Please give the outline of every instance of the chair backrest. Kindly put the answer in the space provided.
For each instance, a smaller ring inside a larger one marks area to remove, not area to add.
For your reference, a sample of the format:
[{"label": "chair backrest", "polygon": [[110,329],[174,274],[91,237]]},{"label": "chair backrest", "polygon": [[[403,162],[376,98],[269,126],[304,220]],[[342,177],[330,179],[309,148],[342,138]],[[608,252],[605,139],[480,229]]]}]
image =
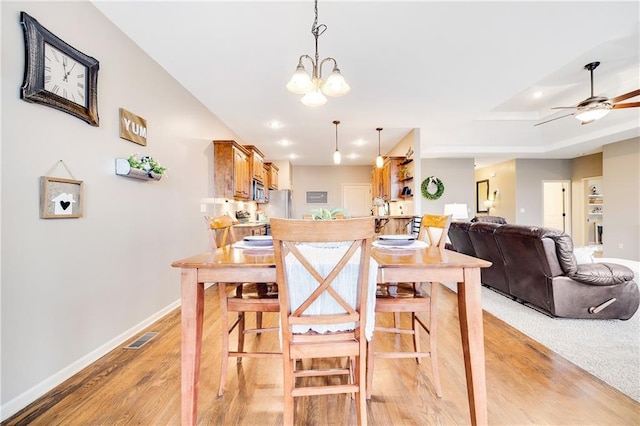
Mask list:
[{"label": "chair backrest", "polygon": [[283,342],[291,342],[293,334],[312,330],[320,333],[338,330],[332,327],[348,324],[358,337],[364,333],[369,278],[371,242],[374,236],[374,217],[328,221],[315,221],[272,218],[270,222],[274,248],[277,281],[279,293]]},{"label": "chair backrest", "polygon": [[[233,226],[233,221],[231,217],[227,215],[221,215],[217,216],[204,216],[205,220],[208,224],[209,234],[212,250],[214,250],[218,247],[222,247],[228,244],[231,244],[235,242],[235,237],[232,226]],[[223,232],[221,236],[217,236],[219,232]]]},{"label": "chair backrest", "polygon": [[436,215],[426,214],[422,216],[420,224],[420,230],[418,235],[418,239],[427,242],[430,247],[434,247],[445,248],[449,227],[452,219],[452,215]]}]

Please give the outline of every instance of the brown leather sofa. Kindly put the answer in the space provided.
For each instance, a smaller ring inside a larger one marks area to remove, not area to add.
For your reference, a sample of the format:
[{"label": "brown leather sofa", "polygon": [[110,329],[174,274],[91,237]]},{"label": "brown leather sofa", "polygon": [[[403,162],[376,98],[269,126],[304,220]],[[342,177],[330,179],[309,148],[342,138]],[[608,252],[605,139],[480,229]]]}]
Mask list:
[{"label": "brown leather sofa", "polygon": [[524,303],[551,316],[569,318],[610,319],[630,319],[640,306],[640,292],[637,284],[633,279],[633,272],[626,266],[610,263],[577,264],[573,249],[573,242],[568,234],[555,229],[521,225],[476,222],[468,225],[452,222],[449,235],[453,249],[468,253],[468,248],[463,249],[461,232],[466,229],[476,256],[493,262],[492,267],[482,271],[482,284],[496,289],[520,302]]}]

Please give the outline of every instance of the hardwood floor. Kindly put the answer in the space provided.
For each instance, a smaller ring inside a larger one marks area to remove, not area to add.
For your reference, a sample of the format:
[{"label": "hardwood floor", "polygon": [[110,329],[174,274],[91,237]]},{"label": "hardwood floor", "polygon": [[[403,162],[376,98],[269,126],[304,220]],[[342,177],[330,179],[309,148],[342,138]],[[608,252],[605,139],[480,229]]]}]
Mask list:
[{"label": "hardwood floor", "polygon": [[[552,352],[486,312],[484,322],[489,423],[498,425],[640,425],[640,404]],[[180,317],[177,309],[147,330],[161,333],[139,350],[116,349],[6,421],[2,425],[180,425]],[[420,365],[409,359],[382,359],[376,362],[372,400],[368,406],[368,422],[373,425],[455,425],[470,424],[455,294],[442,285],[439,306],[439,358],[443,398],[437,398],[433,389],[428,361]],[[282,423],[282,365],[279,359],[244,359],[241,365],[230,361],[225,395],[216,397],[220,366],[219,345],[218,288],[210,287],[206,292],[204,332],[198,414],[198,423],[204,425],[278,425]],[[302,425],[346,425],[355,423],[355,403],[348,397],[333,395],[297,399],[296,423]],[[411,343],[407,337],[384,336],[375,343],[388,346]],[[257,338],[261,346],[275,349],[280,345],[274,332]],[[277,316],[265,313],[265,320],[277,324]],[[391,318],[378,316],[378,322],[390,322]],[[255,344],[250,335],[245,344]],[[424,348],[428,347],[428,339],[423,339]]]}]

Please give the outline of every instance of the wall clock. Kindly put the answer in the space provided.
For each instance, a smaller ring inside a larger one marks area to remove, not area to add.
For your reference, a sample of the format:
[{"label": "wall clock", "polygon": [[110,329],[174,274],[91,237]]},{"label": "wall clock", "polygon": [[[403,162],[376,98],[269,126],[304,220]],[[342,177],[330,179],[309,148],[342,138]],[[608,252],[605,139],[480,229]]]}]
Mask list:
[{"label": "wall clock", "polygon": [[99,119],[97,109],[97,75],[100,63],[94,58],[82,53],[65,42],[46,29],[35,19],[23,11],[20,21],[24,28],[25,48],[25,69],[24,80],[21,90],[21,99],[30,102],[43,104],[71,114],[94,126],[99,126]]}]

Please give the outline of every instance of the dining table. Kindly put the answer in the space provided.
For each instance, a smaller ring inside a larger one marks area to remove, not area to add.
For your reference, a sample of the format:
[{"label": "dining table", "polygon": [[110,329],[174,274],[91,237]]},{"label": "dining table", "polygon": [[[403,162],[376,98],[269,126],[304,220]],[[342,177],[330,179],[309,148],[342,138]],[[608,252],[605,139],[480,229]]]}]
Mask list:
[{"label": "dining table", "polygon": [[[432,247],[416,249],[388,248],[373,246],[372,257],[378,265],[377,272],[377,282],[456,282],[460,325],[471,425],[484,425],[488,423],[481,290],[480,269],[491,266],[490,262],[453,251]],[[217,283],[224,286],[228,283],[257,282],[276,282],[276,271],[273,250],[263,248],[251,250],[230,246],[224,246],[213,251],[198,254],[173,262],[172,267],[181,269],[181,413],[182,425],[195,425],[197,421],[197,406],[203,330],[204,294],[205,283]]]}]

